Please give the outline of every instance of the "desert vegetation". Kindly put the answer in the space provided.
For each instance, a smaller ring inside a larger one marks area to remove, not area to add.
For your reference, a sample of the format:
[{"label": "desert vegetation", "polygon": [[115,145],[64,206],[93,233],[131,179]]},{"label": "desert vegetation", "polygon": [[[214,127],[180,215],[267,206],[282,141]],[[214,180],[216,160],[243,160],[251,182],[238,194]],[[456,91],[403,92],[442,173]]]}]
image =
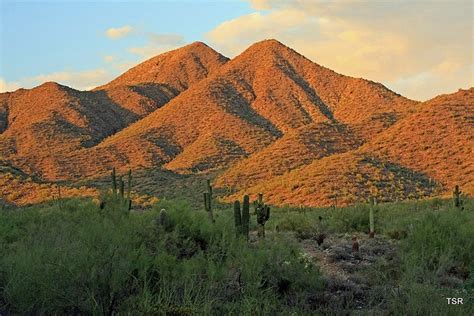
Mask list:
[{"label": "desert vegetation", "polygon": [[[154,57],[134,67],[108,83],[84,92],[52,82],[0,95],[0,314],[96,314],[241,315],[371,314],[406,315],[473,315],[474,244],[474,165],[471,158],[473,145],[474,87],[421,102],[408,99],[378,83],[339,74],[312,61],[274,39],[257,42],[230,60],[200,41]],[[447,297],[463,299],[464,305],[447,305]]]},{"label": "desert vegetation", "polygon": [[[150,209],[129,210],[126,185],[123,197],[120,180],[115,192],[111,190],[102,198],[108,202],[100,205],[90,199],[64,199],[25,208],[2,207],[0,216],[0,314],[102,314],[125,313],[181,315],[204,314],[309,314],[346,313],[467,315],[473,313],[474,267],[474,201],[456,193],[453,199],[437,199],[409,202],[360,204],[343,208],[273,207],[265,204],[264,196],[257,197],[255,203],[247,196],[231,205],[219,203],[212,198],[212,187],[207,187],[204,201],[197,207],[178,200],[162,200]],[[445,297],[463,298],[464,305],[448,305]]]}]

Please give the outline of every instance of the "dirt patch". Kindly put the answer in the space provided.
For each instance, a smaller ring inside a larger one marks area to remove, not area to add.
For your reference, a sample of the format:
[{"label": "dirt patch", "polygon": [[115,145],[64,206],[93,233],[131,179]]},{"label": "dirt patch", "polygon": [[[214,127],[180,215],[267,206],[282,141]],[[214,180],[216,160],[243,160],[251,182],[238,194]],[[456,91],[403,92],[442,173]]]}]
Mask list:
[{"label": "dirt patch", "polygon": [[[368,299],[372,291],[377,289],[373,286],[375,275],[370,272],[377,262],[391,262],[397,260],[394,241],[385,239],[381,237],[370,239],[365,235],[357,235],[355,236],[359,245],[359,251],[353,251],[353,235],[345,234],[329,235],[322,244],[318,246],[318,242],[312,239],[303,240],[300,242],[304,251],[312,257],[316,265],[319,266],[325,283],[325,288],[324,292],[318,300],[321,305],[329,310],[334,308],[346,310],[361,310],[373,309],[373,302],[369,302]],[[383,301],[376,304],[382,307]]]}]

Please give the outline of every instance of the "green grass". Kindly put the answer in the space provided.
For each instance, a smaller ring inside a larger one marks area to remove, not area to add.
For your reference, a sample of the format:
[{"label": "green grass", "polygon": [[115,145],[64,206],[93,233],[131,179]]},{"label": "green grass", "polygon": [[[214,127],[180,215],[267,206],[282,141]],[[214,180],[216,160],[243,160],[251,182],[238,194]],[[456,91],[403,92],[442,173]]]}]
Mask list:
[{"label": "green grass", "polygon": [[[396,242],[399,260],[395,266],[391,263],[382,262],[374,269],[366,271],[365,278],[374,278],[374,301],[384,300],[388,301],[385,311],[398,315],[422,315],[426,314],[445,315],[468,315],[474,313],[474,199],[465,199],[465,210],[461,211],[453,207],[451,200],[434,199],[423,201],[396,203],[389,203],[375,206],[375,230],[377,235]],[[268,226],[297,232],[296,236],[306,236],[319,232],[328,234],[363,233],[368,234],[369,228],[369,205],[356,205],[351,207],[336,209],[293,208],[288,207],[275,210]],[[447,297],[462,297],[465,305],[455,306],[447,304]],[[451,281],[464,279],[462,284]],[[381,298],[377,298],[381,292],[385,294]]]},{"label": "green grass", "polygon": [[[100,211],[98,207],[87,201],[70,200],[60,205],[49,205],[18,210],[2,211],[0,217],[0,252],[4,254],[0,260],[2,309],[15,314],[39,313],[44,314],[82,313],[103,314],[114,312],[132,313],[225,314],[290,312],[294,310],[311,310],[307,298],[322,288],[317,267],[307,267],[298,259],[299,251],[293,243],[283,238],[272,242],[264,242],[248,246],[245,240],[235,238],[231,217],[219,216],[215,225],[209,222],[206,213],[192,210],[185,204],[177,202],[162,203],[149,212],[127,214],[120,209],[107,209]],[[165,207],[168,216],[166,225],[162,226],[157,223],[158,211]]]},{"label": "green grass", "polygon": [[[369,205],[360,205],[338,209],[283,208],[273,209],[267,227],[267,240],[248,243],[235,235],[231,206],[215,211],[216,224],[210,223],[206,213],[180,201],[162,201],[150,211],[127,213],[121,206],[111,203],[102,211],[89,200],[75,199],[20,209],[0,209],[0,313],[23,314],[97,314],[118,313],[187,315],[196,314],[236,315],[275,314],[299,315],[343,312],[328,309],[320,304],[326,286],[316,264],[311,264],[302,256],[297,240],[291,236],[323,232],[329,235],[352,233],[364,234],[368,232]],[[429,314],[458,315],[473,313],[474,266],[474,204],[472,199],[465,201],[465,210],[461,212],[451,206],[451,201],[443,200],[383,204],[375,207],[375,231],[378,238],[390,239],[396,244],[398,260],[390,263],[380,260],[364,273],[363,277],[373,279],[366,312],[401,315]],[[465,304],[461,306],[447,305],[446,297],[463,297]],[[162,208],[167,209],[164,225],[160,224],[159,213]],[[256,230],[255,216],[251,216],[251,229]],[[446,284],[455,275],[460,283]]]}]

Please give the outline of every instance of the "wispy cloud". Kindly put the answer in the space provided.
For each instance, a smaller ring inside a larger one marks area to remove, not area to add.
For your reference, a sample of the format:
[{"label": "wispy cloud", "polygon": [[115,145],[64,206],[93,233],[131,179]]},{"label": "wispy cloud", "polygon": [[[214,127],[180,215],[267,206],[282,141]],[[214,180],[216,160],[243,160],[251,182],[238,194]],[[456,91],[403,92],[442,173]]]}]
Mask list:
[{"label": "wispy cloud", "polygon": [[124,26],[116,28],[111,28],[107,29],[105,33],[108,38],[113,39],[117,39],[125,37],[131,33],[133,29],[131,26],[127,25]]},{"label": "wispy cloud", "polygon": [[119,52],[102,56],[103,66],[98,68],[82,71],[68,70],[60,71],[22,78],[13,82],[0,77],[0,92],[13,91],[21,87],[26,88],[31,88],[45,82],[52,81],[80,90],[88,90],[112,80],[116,75],[129,69],[135,65],[140,61],[179,47],[185,44],[184,38],[180,35],[176,34],[166,34],[151,32],[146,32],[135,30],[131,25],[118,28],[111,28],[107,30],[106,35],[110,38],[115,39],[133,34],[133,36],[144,38],[146,42],[144,46],[130,47],[126,51],[136,56],[135,57],[125,56]]},{"label": "wispy cloud", "polygon": [[49,74],[39,75],[29,79],[34,86],[40,83],[49,81],[53,81],[82,90],[87,90],[101,84],[110,79],[110,74],[106,70],[102,68],[97,69],[82,71],[64,71],[51,73]]},{"label": "wispy cloud", "polygon": [[4,78],[0,77],[0,93],[14,91],[20,88],[21,86],[19,82],[7,82]]},{"label": "wispy cloud", "polygon": [[276,38],[316,62],[344,74],[366,78],[381,82],[401,93],[415,99],[426,99],[440,93],[451,92],[453,86],[460,88],[474,85],[472,73],[466,72],[472,69],[473,61],[472,56],[473,52],[472,43],[473,34],[471,13],[473,8],[472,2],[459,0],[430,2],[422,1],[389,1],[371,2],[356,0],[335,0],[331,1],[317,0],[250,0],[256,12],[222,23],[205,35],[212,45],[228,56],[234,56],[256,41],[268,38]]},{"label": "wispy cloud", "polygon": [[146,45],[138,47],[131,47],[127,50],[131,53],[139,56],[144,59],[146,59],[165,52],[179,47],[185,44],[183,36],[176,34],[164,34],[149,32],[146,33],[148,40]]},{"label": "wispy cloud", "polygon": [[116,60],[116,56],[112,55],[107,55],[103,57],[103,60],[108,63],[111,63],[115,61]]},{"label": "wispy cloud", "polygon": [[149,32],[148,34],[148,38],[150,42],[156,45],[163,46],[180,46],[184,44],[185,43],[184,38],[184,37],[178,34],[162,34]]},{"label": "wispy cloud", "polygon": [[110,80],[114,77],[114,74],[101,68],[83,71],[63,71],[46,74],[42,74],[35,76],[24,78],[16,82],[7,82],[0,77],[0,92],[13,91],[21,87],[26,88],[31,88],[46,82],[52,81],[81,90],[89,90]]}]

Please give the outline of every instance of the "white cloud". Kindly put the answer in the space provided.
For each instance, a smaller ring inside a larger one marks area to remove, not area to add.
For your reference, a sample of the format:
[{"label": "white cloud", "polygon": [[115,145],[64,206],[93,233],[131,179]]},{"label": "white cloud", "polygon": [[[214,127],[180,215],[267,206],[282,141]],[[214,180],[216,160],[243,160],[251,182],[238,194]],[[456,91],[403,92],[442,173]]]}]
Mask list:
[{"label": "white cloud", "polygon": [[466,73],[466,69],[472,69],[473,56],[472,2],[460,1],[437,1],[431,2],[421,1],[390,1],[370,2],[358,0],[251,0],[251,6],[259,11],[220,24],[206,35],[211,45],[226,55],[234,56],[256,41],[271,38],[276,38],[316,62],[344,74],[378,81],[411,98],[424,99],[442,93],[451,92],[454,84],[465,87],[474,85],[472,73]]},{"label": "white cloud", "polygon": [[113,55],[107,55],[103,57],[103,60],[108,63],[111,63],[115,61],[116,59],[117,58]]},{"label": "white cloud", "polygon": [[165,46],[180,46],[185,44],[183,36],[177,34],[168,34],[150,33],[152,32],[148,33],[148,37],[150,42],[156,45]]},{"label": "white cloud", "polygon": [[48,74],[43,75],[39,75],[29,79],[36,85],[45,82],[52,81],[57,82],[64,85],[70,86],[76,89],[83,90],[87,90],[102,84],[110,79],[110,74],[104,69],[100,68],[96,69],[84,71],[66,71],[56,72]]},{"label": "white cloud", "polygon": [[163,53],[171,50],[177,48],[173,46],[156,46],[151,44],[143,46],[139,47],[131,47],[127,50],[131,53],[139,56],[143,59],[147,59]]},{"label": "white cloud", "polygon": [[2,78],[0,76],[0,93],[14,91],[20,88],[21,86],[19,82],[8,82]]},{"label": "white cloud", "polygon": [[155,33],[149,32],[151,33],[147,33],[148,41],[145,46],[135,47],[131,47],[127,50],[131,53],[139,56],[143,59],[147,59],[157,55],[177,48],[184,45],[185,43],[183,36],[176,34],[163,34]]},{"label": "white cloud", "polygon": [[96,69],[83,71],[63,71],[23,78],[15,82],[6,82],[4,79],[0,78],[0,92],[16,90],[21,87],[26,88],[31,88],[46,82],[52,81],[80,90],[88,90],[112,80],[115,74],[107,71],[104,69],[100,68]]},{"label": "white cloud", "polygon": [[132,32],[133,28],[131,26],[127,25],[117,28],[111,28],[107,29],[105,33],[107,37],[108,37],[111,39],[117,39],[122,38],[128,35]]},{"label": "white cloud", "polygon": [[[407,95],[412,95],[419,96],[414,99],[423,100],[427,100],[432,98],[437,95],[444,93],[451,93],[456,91],[461,88],[466,89],[473,86],[474,65],[466,67],[458,68],[455,67],[444,70],[445,65],[441,64],[424,72],[411,76],[405,77],[401,77],[387,84],[388,87],[396,91],[403,91]],[[469,82],[469,77],[471,81]]]},{"label": "white cloud", "polygon": [[60,71],[32,76],[23,78],[14,82],[9,82],[0,76],[0,92],[13,91],[21,87],[26,88],[32,88],[45,82],[52,81],[80,90],[89,90],[97,86],[103,85],[111,80],[120,73],[126,71],[134,66],[140,61],[176,48],[185,44],[183,37],[177,34],[162,34],[150,32],[141,32],[135,31],[130,25],[118,28],[111,28],[106,32],[107,36],[114,39],[126,36],[133,32],[134,35],[146,38],[146,45],[139,47],[131,47],[127,49],[128,52],[137,56],[125,58],[119,54],[102,55],[102,59],[104,63],[100,68],[82,71],[68,70]]}]

